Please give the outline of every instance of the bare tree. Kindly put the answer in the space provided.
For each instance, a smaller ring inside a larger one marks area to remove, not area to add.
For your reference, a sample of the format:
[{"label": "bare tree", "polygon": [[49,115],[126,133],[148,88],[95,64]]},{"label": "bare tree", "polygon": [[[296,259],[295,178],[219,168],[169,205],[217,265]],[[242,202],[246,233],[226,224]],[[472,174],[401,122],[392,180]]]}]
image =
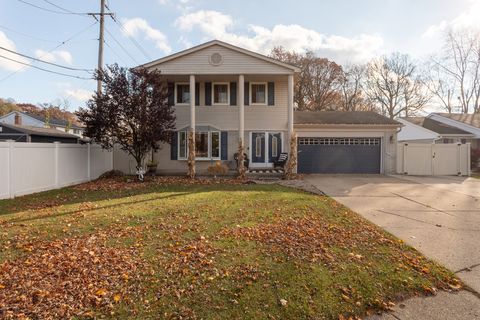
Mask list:
[{"label": "bare tree", "polygon": [[455,98],[456,83],[456,79],[444,70],[436,61],[440,60],[432,56],[426,64],[425,64],[423,73],[425,76],[423,79],[424,85],[427,89],[446,112],[450,113],[455,112],[456,107],[454,102]]},{"label": "bare tree", "polygon": [[366,92],[370,98],[380,111],[392,119],[401,115],[409,116],[416,113],[423,108],[429,100],[429,98],[422,86],[422,81],[416,73],[416,67],[408,55],[398,53],[394,53],[389,56],[384,56],[369,63],[367,70]]},{"label": "bare tree", "polygon": [[345,111],[370,111],[374,109],[374,106],[365,94],[364,89],[367,70],[366,65],[348,65],[343,68],[343,75],[340,81],[340,85],[341,101],[340,108]]},{"label": "bare tree", "polygon": [[436,64],[445,75],[445,79],[456,86],[454,92],[457,97],[462,113],[468,113],[470,110],[476,113],[480,112],[480,33],[467,30],[455,31],[450,30],[446,33],[443,55],[440,59],[433,59],[433,63]]},{"label": "bare tree", "polygon": [[281,47],[277,47],[272,50],[270,56],[281,61],[295,65],[301,69],[300,73],[296,75],[294,99],[299,110],[324,110],[337,109],[340,102],[340,94],[339,90],[343,73],[341,66],[325,58],[316,57],[313,52],[309,52],[302,54],[287,51]]}]

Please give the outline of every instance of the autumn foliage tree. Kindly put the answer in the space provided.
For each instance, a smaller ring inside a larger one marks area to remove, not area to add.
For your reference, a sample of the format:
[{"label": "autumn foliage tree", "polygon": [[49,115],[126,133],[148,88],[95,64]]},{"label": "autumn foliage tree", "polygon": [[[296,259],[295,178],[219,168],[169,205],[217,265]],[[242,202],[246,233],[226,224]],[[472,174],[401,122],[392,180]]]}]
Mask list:
[{"label": "autumn foliage tree", "polygon": [[340,103],[341,95],[339,90],[343,76],[342,67],[336,63],[325,58],[317,57],[313,52],[309,52],[302,54],[288,51],[281,47],[275,47],[269,55],[273,58],[296,66],[300,68],[300,72],[296,75],[294,93],[294,101],[299,110],[310,110],[314,111],[331,110],[337,109]]},{"label": "autumn foliage tree", "polygon": [[167,83],[158,71],[151,71],[142,68],[128,69],[114,64],[106,67],[102,73],[96,71],[95,78],[102,80],[102,92],[95,92],[94,96],[87,103],[87,108],[81,108],[77,113],[79,120],[83,122],[86,128],[85,135],[106,149],[111,149],[118,144],[121,149],[133,157],[136,162],[137,170],[143,168],[143,161],[149,152],[158,150],[161,142],[170,142],[171,134],[175,124],[175,118],[173,109],[168,103]]}]

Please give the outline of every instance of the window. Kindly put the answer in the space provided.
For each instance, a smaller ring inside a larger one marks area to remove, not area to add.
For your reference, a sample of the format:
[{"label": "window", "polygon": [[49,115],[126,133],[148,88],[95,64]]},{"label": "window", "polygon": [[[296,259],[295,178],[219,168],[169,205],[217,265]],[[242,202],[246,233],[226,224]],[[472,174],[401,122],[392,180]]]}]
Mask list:
[{"label": "window", "polygon": [[[195,155],[196,159],[220,159],[220,132],[216,131],[195,132]],[[178,134],[178,159],[188,159],[188,131],[179,131]]]},{"label": "window", "polygon": [[266,83],[251,83],[251,89],[250,87],[251,95],[251,99],[250,103],[253,104],[266,104],[267,91],[267,87]]},{"label": "window", "polygon": [[381,142],[380,138],[299,138],[299,145],[380,145]]},{"label": "window", "polygon": [[229,84],[227,83],[214,83],[212,88],[213,92],[213,103],[216,104],[229,104]]},{"label": "window", "polygon": [[277,157],[278,155],[278,138],[275,136],[273,136],[272,139],[272,157]]},{"label": "window", "polygon": [[195,135],[195,146],[196,152],[195,154],[196,158],[208,158],[209,156],[208,146],[209,142],[208,136],[208,132],[196,132]]},{"label": "window", "polygon": [[189,84],[183,83],[178,83],[175,88],[176,102],[176,104],[189,104],[190,102],[190,88]]}]

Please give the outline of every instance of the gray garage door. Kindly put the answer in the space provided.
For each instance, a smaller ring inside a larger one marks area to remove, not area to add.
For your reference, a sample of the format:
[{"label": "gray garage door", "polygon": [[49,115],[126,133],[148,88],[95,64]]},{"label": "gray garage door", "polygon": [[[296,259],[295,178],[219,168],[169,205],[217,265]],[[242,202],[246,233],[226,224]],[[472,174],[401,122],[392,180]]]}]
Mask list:
[{"label": "gray garage door", "polygon": [[298,138],[298,173],[380,173],[381,145],[381,138],[323,138],[320,137],[316,138]]}]

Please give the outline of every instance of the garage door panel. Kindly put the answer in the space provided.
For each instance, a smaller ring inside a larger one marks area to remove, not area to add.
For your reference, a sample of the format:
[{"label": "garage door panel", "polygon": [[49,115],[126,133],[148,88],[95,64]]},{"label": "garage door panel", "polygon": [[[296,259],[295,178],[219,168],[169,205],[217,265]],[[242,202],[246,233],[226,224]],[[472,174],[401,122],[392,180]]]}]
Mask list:
[{"label": "garage door panel", "polygon": [[[365,141],[358,138],[354,141],[351,139],[329,139],[329,141],[319,138],[314,139],[321,139],[320,144],[305,144],[299,143],[298,150],[298,171],[301,173],[380,173],[381,146],[379,141]],[[338,144],[329,144],[333,141]]]}]

